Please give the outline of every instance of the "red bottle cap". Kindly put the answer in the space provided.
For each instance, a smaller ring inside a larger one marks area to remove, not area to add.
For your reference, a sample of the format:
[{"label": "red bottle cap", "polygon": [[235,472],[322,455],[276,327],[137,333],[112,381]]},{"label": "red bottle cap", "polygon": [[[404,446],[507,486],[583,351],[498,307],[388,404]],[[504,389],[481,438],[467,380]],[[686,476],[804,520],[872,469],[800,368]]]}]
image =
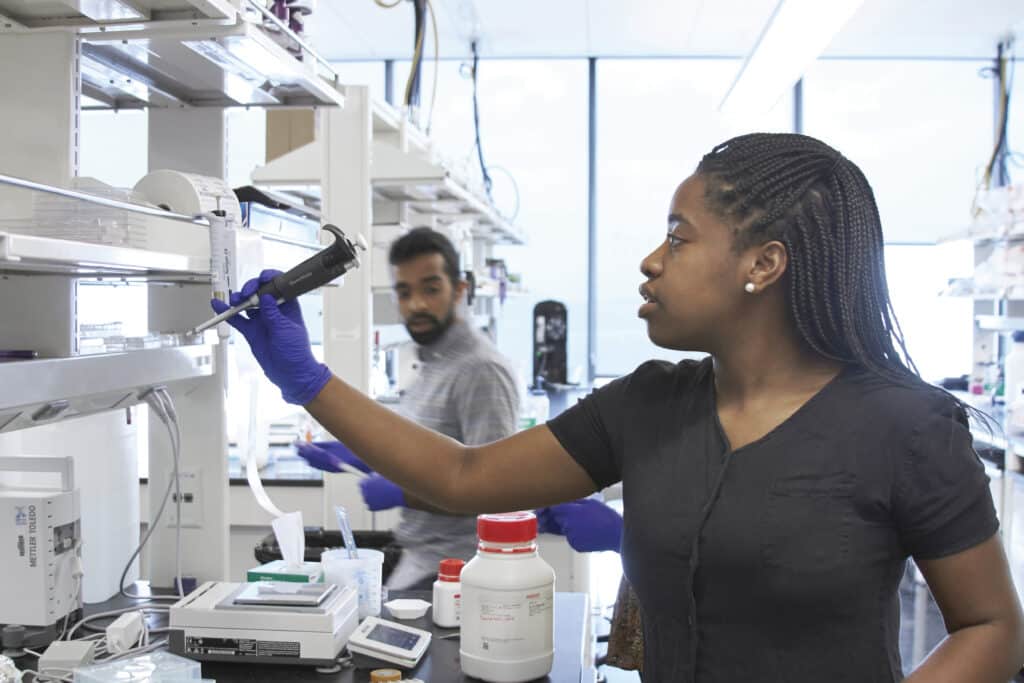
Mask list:
[{"label": "red bottle cap", "polygon": [[445,582],[456,582],[460,581],[461,572],[465,562],[460,559],[448,558],[440,561],[438,580]]},{"label": "red bottle cap", "polygon": [[537,536],[537,519],[533,512],[525,511],[510,513],[479,515],[477,519],[477,532],[480,541],[488,543],[526,543],[533,542]]}]

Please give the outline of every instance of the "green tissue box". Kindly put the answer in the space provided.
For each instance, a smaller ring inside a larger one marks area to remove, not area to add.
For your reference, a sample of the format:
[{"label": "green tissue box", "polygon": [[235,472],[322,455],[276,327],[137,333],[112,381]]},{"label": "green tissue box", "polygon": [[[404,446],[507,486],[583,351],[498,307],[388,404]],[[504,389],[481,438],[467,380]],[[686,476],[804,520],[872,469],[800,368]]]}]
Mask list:
[{"label": "green tissue box", "polygon": [[305,562],[298,568],[286,568],[284,560],[275,560],[258,567],[248,570],[246,580],[250,582],[263,581],[277,581],[303,583],[318,583],[323,581],[323,573],[321,563],[317,562]]}]

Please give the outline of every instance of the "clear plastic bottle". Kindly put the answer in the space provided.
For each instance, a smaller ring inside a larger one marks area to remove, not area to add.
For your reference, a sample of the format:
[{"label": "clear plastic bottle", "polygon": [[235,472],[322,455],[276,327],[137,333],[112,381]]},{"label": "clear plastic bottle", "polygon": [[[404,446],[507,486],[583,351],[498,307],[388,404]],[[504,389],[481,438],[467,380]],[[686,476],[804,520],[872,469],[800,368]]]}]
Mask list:
[{"label": "clear plastic bottle", "polygon": [[433,585],[433,608],[432,615],[434,623],[438,626],[444,628],[454,628],[460,625],[461,572],[465,564],[464,560],[449,558],[440,561],[438,578]]},{"label": "clear plastic bottle", "polygon": [[551,671],[554,655],[554,570],[537,554],[537,519],[531,511],[497,515],[479,515],[477,525],[479,542],[477,555],[463,568],[461,576],[462,588],[460,642],[461,668],[466,675],[494,683],[517,683],[543,677]]}]

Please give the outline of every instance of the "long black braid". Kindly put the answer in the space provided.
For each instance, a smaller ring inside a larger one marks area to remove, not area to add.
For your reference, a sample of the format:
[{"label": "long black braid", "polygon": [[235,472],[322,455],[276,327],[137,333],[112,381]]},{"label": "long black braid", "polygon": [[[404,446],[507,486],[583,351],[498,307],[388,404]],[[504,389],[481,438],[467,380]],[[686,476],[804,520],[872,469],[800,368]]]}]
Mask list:
[{"label": "long black braid", "polygon": [[872,189],[859,167],[821,141],[804,135],[755,133],[737,137],[716,146],[701,160],[696,172],[705,178],[708,205],[736,228],[734,247],[737,251],[775,239],[785,244],[788,256],[790,310],[803,340],[819,354],[846,364],[854,364],[882,378],[913,388],[926,388],[951,398],[965,424],[970,415],[991,435],[1002,429],[988,414],[923,381],[906,348],[905,341],[889,298],[884,262],[884,243],[880,218]]},{"label": "long black braid", "polygon": [[922,382],[906,348],[903,336],[889,299],[884,264],[884,244],[879,214],[871,187],[859,167],[819,140],[804,135],[759,133],[739,136],[717,146],[703,158],[696,171],[706,179],[708,205],[736,227],[735,246],[737,250],[776,239],[786,246],[789,262],[789,305],[798,329],[805,342],[820,355],[845,363],[855,364],[902,385],[921,386]]},{"label": "long black braid", "polygon": [[734,246],[737,250],[776,239],[785,245],[789,258],[789,307],[803,340],[819,354],[847,364],[855,364],[876,375],[905,386],[924,387],[947,396],[956,404],[965,423],[969,414],[992,436],[1002,428],[990,415],[923,381],[906,348],[904,338],[889,298],[884,263],[884,245],[880,217],[871,187],[859,168],[825,143],[805,135],[757,133],[736,137],[715,147],[702,159],[696,171],[706,179],[708,205],[736,227]]}]

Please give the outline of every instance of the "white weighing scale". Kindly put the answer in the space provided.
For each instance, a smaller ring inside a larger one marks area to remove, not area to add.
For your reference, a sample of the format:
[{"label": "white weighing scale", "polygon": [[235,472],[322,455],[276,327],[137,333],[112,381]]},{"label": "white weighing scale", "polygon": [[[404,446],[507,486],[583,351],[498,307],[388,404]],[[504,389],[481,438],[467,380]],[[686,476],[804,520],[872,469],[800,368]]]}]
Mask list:
[{"label": "white weighing scale", "polygon": [[170,608],[170,651],[200,661],[213,661],[320,666],[332,666],[358,625],[358,597],[354,589],[330,584],[309,584],[268,581],[249,583],[206,582]]}]

